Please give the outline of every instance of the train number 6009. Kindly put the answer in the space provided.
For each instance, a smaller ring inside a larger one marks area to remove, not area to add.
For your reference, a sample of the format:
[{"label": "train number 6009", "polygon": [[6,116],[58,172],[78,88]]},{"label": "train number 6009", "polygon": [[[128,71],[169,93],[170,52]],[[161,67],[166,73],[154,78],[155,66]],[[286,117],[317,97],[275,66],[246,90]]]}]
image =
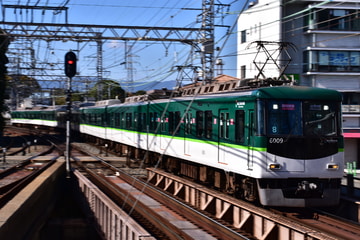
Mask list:
[{"label": "train number 6009", "polygon": [[269,143],[282,144],[284,142],[283,138],[270,138],[269,141]]}]

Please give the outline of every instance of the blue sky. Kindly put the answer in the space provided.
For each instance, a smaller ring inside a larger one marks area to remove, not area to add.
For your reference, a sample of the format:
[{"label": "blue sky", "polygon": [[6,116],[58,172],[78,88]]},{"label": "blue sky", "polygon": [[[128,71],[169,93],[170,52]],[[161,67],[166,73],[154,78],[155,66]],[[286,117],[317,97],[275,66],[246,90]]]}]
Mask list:
[{"label": "blue sky", "polygon": [[[0,0],[2,5],[12,5],[63,6],[65,3],[68,8],[68,22],[74,24],[109,25],[136,26],[179,27],[200,27],[199,19],[200,10],[191,10],[201,8],[201,0],[106,0],[18,0],[14,1]],[[188,64],[190,46],[179,43],[155,42],[142,42],[134,42],[131,54],[132,68],[132,74],[135,81],[134,86],[145,82],[163,81],[176,78],[176,72],[170,72],[173,66]],[[36,41],[31,43],[31,48],[35,49],[37,64],[44,66],[48,63],[60,67],[47,70],[48,74],[58,74],[62,64],[64,54],[71,49],[76,50],[79,56],[78,69],[81,76],[96,76],[96,54],[97,48],[95,42],[77,44],[72,42],[54,42]],[[121,41],[108,41],[103,43],[103,62],[104,72],[103,77],[113,79],[121,84],[126,82],[129,76],[129,72],[124,64],[120,64],[125,61],[125,43]],[[5,15],[0,17],[6,21],[30,21],[31,17],[37,23],[65,23],[65,11],[56,14],[52,11],[34,11],[34,17],[29,11],[23,10],[6,9]],[[231,4],[229,8],[220,8],[214,23],[218,25],[225,25],[232,27],[243,4],[244,0],[219,0],[214,3]],[[221,52],[217,52],[225,62],[224,73],[235,76],[236,72],[236,27]],[[216,46],[223,46],[228,28],[218,26],[215,31]],[[11,45],[15,48],[21,48],[21,42]]]}]

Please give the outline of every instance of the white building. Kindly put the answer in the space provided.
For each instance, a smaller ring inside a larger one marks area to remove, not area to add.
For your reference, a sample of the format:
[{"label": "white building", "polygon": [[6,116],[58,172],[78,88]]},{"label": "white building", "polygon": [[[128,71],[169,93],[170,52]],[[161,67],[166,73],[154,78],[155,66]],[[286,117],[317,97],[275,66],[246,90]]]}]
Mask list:
[{"label": "white building", "polygon": [[[302,85],[334,89],[340,91],[343,95],[343,128],[345,140],[345,162],[359,162],[360,156],[360,0],[343,1],[339,0],[318,1],[300,0],[255,0],[250,3],[248,8],[242,13],[238,21],[238,57],[237,61],[238,69],[237,77],[242,79],[255,77],[259,72],[253,61],[261,68],[267,57],[263,51],[259,51],[259,42],[264,43],[265,47],[280,67],[284,65],[282,61],[288,57],[284,52],[276,59],[277,49],[281,46],[275,43],[287,42],[296,47],[296,51],[288,48],[292,60],[284,74],[293,77],[298,85]],[[264,76],[273,78],[279,76],[279,70],[275,64],[267,64],[263,69]]]}]

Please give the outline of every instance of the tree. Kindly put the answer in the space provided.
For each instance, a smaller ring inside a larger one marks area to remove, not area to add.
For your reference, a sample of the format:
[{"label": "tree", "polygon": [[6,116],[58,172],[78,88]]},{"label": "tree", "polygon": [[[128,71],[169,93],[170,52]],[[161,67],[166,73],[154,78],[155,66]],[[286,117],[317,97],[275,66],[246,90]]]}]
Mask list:
[{"label": "tree", "polygon": [[[67,94],[65,89],[59,88],[54,88],[52,91],[52,97],[54,100],[55,101],[55,105],[64,105],[68,102],[66,102]],[[83,93],[81,93],[78,91],[73,91],[71,95],[71,100],[72,102],[83,101]]]},{"label": "tree", "polygon": [[[5,120],[3,116],[3,115],[7,110],[7,108],[4,103],[5,93],[6,88],[7,84],[6,75],[7,71],[6,64],[8,63],[8,59],[6,55],[10,41],[8,37],[6,36],[0,36],[0,131],[2,134],[5,124]],[[0,31],[3,35],[4,31],[0,29]]]},{"label": "tree", "polygon": [[117,98],[124,102],[125,96],[125,91],[121,88],[119,83],[115,81],[107,79],[105,79],[96,83],[94,87],[89,90],[88,96],[93,97],[97,100],[108,99],[112,99]]},{"label": "tree", "polygon": [[12,91],[16,93],[18,99],[21,100],[29,97],[33,94],[41,91],[41,87],[37,81],[36,79],[29,77],[25,75],[9,75],[8,78],[8,84]]}]

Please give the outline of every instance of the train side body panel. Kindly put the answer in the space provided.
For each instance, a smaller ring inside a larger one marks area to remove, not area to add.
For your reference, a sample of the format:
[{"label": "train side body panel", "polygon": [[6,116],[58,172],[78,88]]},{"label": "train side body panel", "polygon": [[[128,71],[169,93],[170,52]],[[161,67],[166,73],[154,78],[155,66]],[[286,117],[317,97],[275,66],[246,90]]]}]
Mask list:
[{"label": "train side body panel", "polygon": [[[341,135],[341,96],[334,91],[299,87],[274,87],[263,89],[226,94],[193,97],[182,97],[144,102],[82,108],[79,115],[80,123],[78,130],[82,133],[119,143],[194,163],[200,166],[206,166],[221,172],[238,174],[244,182],[255,181],[259,199],[262,205],[305,207],[303,206],[328,206],[337,204],[340,196],[339,182],[343,175],[343,139]],[[13,122],[48,125],[50,120],[31,119],[30,115],[24,116],[13,114]],[[334,128],[333,132],[323,133],[326,128]],[[305,135],[305,129],[310,130],[309,136]],[[302,119],[299,124],[293,119]],[[306,110],[307,115],[300,116]],[[295,125],[298,129],[292,130]],[[305,116],[308,120],[302,120]]]}]

